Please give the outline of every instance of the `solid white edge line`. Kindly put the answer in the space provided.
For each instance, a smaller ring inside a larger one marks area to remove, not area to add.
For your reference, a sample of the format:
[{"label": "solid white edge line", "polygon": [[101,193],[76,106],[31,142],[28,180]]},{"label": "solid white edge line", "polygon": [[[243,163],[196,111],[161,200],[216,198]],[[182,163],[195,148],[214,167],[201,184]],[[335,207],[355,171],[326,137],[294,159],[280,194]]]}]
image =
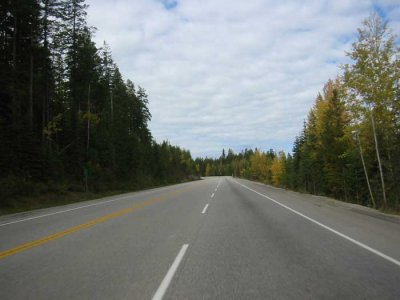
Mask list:
[{"label": "solid white edge line", "polygon": [[202,214],[206,214],[205,213],[209,205],[208,203],[207,203],[204,208],[202,212]]},{"label": "solid white edge line", "polygon": [[0,227],[13,224],[41,218],[58,214],[64,213],[89,207],[96,206],[104,204],[121,200],[133,197],[135,195],[131,195],[129,196],[121,197],[92,204],[81,206],[74,208],[69,209],[47,214],[37,216],[9,222],[0,224]]},{"label": "solid white edge line", "polygon": [[211,198],[213,198],[215,194],[213,193],[212,192]]},{"label": "solid white edge line", "polygon": [[[144,196],[145,195],[152,192],[151,190],[147,191],[137,192],[133,195],[129,195],[112,199],[103,201],[96,203],[81,206],[56,212],[46,214],[27,218],[9,222],[4,223],[0,223],[0,227],[17,223],[28,221],[45,217],[77,210],[89,207],[101,205],[121,200],[126,199],[137,196],[141,194]],[[162,189],[157,189],[157,191],[160,190],[161,191],[166,188],[160,188]],[[88,200],[86,201],[100,200],[98,199],[93,199],[92,200]]]},{"label": "solid white edge line", "polygon": [[170,284],[177,269],[178,269],[179,265],[182,260],[187,249],[189,245],[190,244],[184,244],[180,250],[178,254],[159,287],[153,297],[152,300],[160,300],[162,299]]},{"label": "solid white edge line", "polygon": [[400,261],[385,254],[377,250],[342,233],[313,219],[287,206],[275,200],[244,185],[240,183],[235,180],[233,180],[234,182],[251,191],[277,204],[304,218],[313,223],[318,225],[331,232],[357,245],[364,249],[373,253],[389,261],[398,266],[400,266]]}]

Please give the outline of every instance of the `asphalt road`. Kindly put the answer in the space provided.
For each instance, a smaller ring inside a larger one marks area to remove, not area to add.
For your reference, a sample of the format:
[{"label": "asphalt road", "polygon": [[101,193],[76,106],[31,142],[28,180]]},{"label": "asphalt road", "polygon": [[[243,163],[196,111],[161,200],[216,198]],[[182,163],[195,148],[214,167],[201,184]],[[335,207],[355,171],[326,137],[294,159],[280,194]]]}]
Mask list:
[{"label": "asphalt road", "polygon": [[0,299],[306,299],[400,299],[400,218],[379,213],[369,209],[324,198],[296,193],[248,181],[226,177],[215,177],[199,181],[117,196],[65,206],[0,217]]}]

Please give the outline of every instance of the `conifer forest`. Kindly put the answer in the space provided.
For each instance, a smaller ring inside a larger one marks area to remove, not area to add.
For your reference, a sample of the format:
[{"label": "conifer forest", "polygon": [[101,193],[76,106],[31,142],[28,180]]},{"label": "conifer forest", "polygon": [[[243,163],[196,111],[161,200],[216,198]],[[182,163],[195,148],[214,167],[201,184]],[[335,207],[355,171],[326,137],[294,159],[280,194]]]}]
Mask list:
[{"label": "conifer forest", "polygon": [[158,143],[154,141],[148,126],[151,116],[148,106],[148,96],[145,88],[135,85],[133,81],[124,79],[112,57],[110,46],[105,41],[103,47],[96,47],[92,37],[97,30],[87,24],[87,6],[83,0],[34,0],[14,1],[5,0],[0,5],[1,22],[0,30],[0,207],[10,205],[14,197],[35,195],[47,192],[129,190],[182,181],[192,174],[192,159],[189,152],[166,142]]}]

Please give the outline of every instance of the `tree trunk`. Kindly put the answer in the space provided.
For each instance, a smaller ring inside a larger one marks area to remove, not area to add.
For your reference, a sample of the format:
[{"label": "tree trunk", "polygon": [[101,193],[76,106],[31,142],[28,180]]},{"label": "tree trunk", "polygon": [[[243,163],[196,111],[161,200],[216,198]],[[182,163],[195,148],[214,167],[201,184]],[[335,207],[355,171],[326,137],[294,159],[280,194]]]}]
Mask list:
[{"label": "tree trunk", "polygon": [[368,175],[364,160],[362,148],[358,132],[356,132],[357,138],[358,141],[360,154],[362,162],[365,175],[369,191],[371,199],[373,206],[373,208],[376,208],[376,204],[375,200],[373,196],[372,190],[370,184]]},{"label": "tree trunk", "polygon": [[45,91],[42,102],[42,142],[43,149],[45,149],[45,139],[44,128],[46,127],[48,118],[48,105],[49,87],[48,83],[49,79],[49,68],[47,58],[48,53],[49,55],[48,46],[48,9],[49,11],[48,4],[48,0],[44,1],[43,34],[44,44],[44,48],[46,52],[46,56],[44,65],[45,67],[44,73],[45,77]]},{"label": "tree trunk", "polygon": [[90,136],[90,99],[91,87],[89,83],[88,90],[88,98],[87,107],[88,105],[87,112],[88,112],[87,119],[87,148],[86,150],[87,154],[87,158],[89,158],[89,154]]},{"label": "tree trunk", "polygon": [[111,124],[113,127],[114,121],[114,114],[113,99],[113,94],[111,90],[110,95],[110,102],[111,118]]},{"label": "tree trunk", "polygon": [[18,21],[17,16],[15,13],[14,20],[14,29],[13,40],[12,61],[12,115],[13,125],[16,126],[19,118],[18,115],[19,109],[17,93],[17,82],[16,84],[17,78],[17,52],[18,30]]},{"label": "tree trunk", "polygon": [[34,62],[33,49],[33,36],[32,29],[31,27],[30,38],[30,63],[29,82],[29,100],[28,117],[28,121],[29,129],[32,130],[33,128],[33,66]]},{"label": "tree trunk", "polygon": [[111,146],[112,162],[113,168],[115,171],[116,165],[116,154],[114,142],[114,115],[113,98],[113,94],[111,90],[110,95],[110,100],[111,118]]},{"label": "tree trunk", "polygon": [[382,168],[379,152],[379,150],[376,132],[375,125],[375,123],[372,108],[371,110],[371,119],[373,132],[375,144],[376,152],[378,163],[380,174],[381,183],[383,196],[384,205],[385,209],[387,207],[387,203],[386,196],[385,186]]}]

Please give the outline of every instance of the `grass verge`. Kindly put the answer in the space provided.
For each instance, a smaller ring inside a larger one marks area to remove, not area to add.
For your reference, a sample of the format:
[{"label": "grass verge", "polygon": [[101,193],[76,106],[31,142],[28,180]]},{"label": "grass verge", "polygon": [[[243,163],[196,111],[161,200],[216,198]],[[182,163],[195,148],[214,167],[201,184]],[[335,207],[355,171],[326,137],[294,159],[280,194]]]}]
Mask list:
[{"label": "grass verge", "polygon": [[180,181],[147,185],[142,187],[126,188],[115,190],[110,190],[98,192],[68,191],[70,190],[54,191],[48,191],[40,193],[32,193],[32,195],[15,196],[7,200],[6,205],[1,205],[2,203],[0,198],[0,216],[10,214],[45,208],[69,204],[111,196],[126,193],[150,189],[160,187],[181,183],[192,181],[201,179],[191,177]]}]

